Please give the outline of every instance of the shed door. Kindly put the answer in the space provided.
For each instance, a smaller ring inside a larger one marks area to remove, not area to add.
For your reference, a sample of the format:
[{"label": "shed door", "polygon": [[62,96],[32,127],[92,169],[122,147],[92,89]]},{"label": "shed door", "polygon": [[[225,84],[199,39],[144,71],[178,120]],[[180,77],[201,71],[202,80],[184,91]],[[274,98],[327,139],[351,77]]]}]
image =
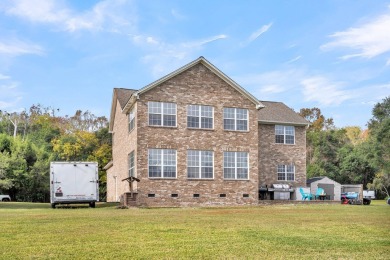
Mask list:
[{"label": "shed door", "polygon": [[319,183],[318,186],[319,188],[323,188],[326,194],[326,195],[330,195],[330,200],[334,200],[335,195],[334,192],[334,184],[327,184]]}]

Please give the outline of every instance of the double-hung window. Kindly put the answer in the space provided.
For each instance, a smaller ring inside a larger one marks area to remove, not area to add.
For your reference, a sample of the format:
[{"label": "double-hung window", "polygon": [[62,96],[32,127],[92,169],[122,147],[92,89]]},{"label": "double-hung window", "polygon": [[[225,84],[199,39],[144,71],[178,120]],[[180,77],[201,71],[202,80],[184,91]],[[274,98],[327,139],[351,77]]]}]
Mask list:
[{"label": "double-hung window", "polygon": [[187,177],[193,179],[212,179],[213,177],[213,152],[211,151],[187,150]]},{"label": "double-hung window", "polygon": [[134,129],[135,125],[135,113],[134,109],[132,109],[129,114],[129,132]]},{"label": "double-hung window", "polygon": [[247,152],[224,152],[224,163],[223,161],[224,169],[224,179],[248,179],[249,157]]},{"label": "double-hung window", "polygon": [[132,151],[128,156],[128,163],[129,173],[129,177],[135,177],[135,166],[134,151]]},{"label": "double-hung window", "polygon": [[187,110],[187,127],[190,128],[195,128],[212,129],[213,127],[213,107],[211,106],[195,105],[188,105]]},{"label": "double-hung window", "polygon": [[248,131],[248,111],[247,109],[233,108],[224,108],[224,130],[244,131]]},{"label": "double-hung window", "polygon": [[154,126],[166,126],[171,127],[176,126],[176,104],[174,103],[156,102],[148,102],[148,103],[149,125]]},{"label": "double-hung window", "polygon": [[293,126],[287,126],[279,125],[275,125],[275,141],[276,143],[287,144],[295,144],[295,127]]},{"label": "double-hung window", "polygon": [[295,179],[295,167],[292,163],[291,165],[278,165],[277,168],[278,180],[281,181],[294,181]]},{"label": "double-hung window", "polygon": [[148,162],[149,178],[176,178],[176,150],[168,149],[148,149]]}]

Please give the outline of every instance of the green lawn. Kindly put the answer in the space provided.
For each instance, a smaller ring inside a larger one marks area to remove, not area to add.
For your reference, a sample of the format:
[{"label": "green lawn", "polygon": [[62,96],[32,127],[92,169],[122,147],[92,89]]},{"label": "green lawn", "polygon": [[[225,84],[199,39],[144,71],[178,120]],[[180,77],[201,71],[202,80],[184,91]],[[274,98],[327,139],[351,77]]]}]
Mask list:
[{"label": "green lawn", "polygon": [[116,209],[115,205],[99,203],[94,210],[84,206],[68,208],[51,209],[49,204],[15,203],[0,203],[0,259],[52,258],[69,259],[184,259],[288,259],[389,259],[390,245],[390,206],[383,201],[376,201],[369,206],[337,205],[284,205],[225,208],[192,208]]}]

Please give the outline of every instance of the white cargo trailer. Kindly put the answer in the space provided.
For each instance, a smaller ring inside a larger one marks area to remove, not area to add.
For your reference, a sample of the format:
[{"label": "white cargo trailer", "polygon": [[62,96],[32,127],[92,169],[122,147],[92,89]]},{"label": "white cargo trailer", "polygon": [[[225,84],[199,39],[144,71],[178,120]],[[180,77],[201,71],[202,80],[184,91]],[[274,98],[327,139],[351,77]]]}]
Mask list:
[{"label": "white cargo trailer", "polygon": [[99,201],[98,164],[95,162],[51,162],[50,167],[50,183],[51,205],[53,209],[58,204],[89,203],[89,207],[95,207],[95,202]]}]

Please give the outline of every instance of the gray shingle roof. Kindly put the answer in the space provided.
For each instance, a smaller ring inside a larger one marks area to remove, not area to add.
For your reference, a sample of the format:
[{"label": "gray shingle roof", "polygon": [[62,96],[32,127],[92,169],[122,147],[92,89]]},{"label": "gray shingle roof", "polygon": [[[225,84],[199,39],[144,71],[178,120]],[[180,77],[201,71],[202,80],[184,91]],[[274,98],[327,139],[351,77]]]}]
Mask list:
[{"label": "gray shingle roof", "polygon": [[321,176],[319,177],[315,177],[308,179],[307,178],[306,184],[308,185],[319,180],[321,180],[326,177]]},{"label": "gray shingle roof", "polygon": [[281,123],[295,125],[308,125],[309,122],[283,103],[282,102],[260,101],[265,107],[260,109],[258,113],[258,118],[259,122],[272,124],[275,123]]},{"label": "gray shingle roof", "polygon": [[120,103],[121,109],[123,109],[133,93],[137,91],[136,90],[130,89],[119,88],[115,88],[115,89],[119,103]]}]

